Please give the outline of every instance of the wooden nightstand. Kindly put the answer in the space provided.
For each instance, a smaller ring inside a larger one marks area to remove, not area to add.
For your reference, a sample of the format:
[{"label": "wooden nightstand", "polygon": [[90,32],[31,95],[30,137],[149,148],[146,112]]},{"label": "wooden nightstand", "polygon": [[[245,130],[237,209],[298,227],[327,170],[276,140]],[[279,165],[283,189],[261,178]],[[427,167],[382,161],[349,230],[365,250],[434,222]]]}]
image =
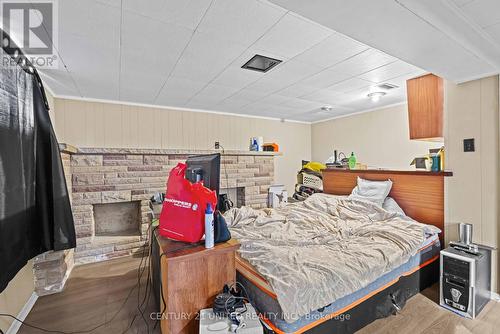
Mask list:
[{"label": "wooden nightstand", "polygon": [[156,244],[152,251],[158,252],[160,273],[154,272],[154,276],[161,275],[161,282],[165,304],[165,310],[163,310],[163,303],[160,290],[160,308],[163,312],[161,327],[162,334],[193,333],[198,333],[198,326],[197,313],[202,309],[211,307],[216,295],[221,292],[224,285],[235,281],[235,252],[240,246],[236,240],[232,239],[227,242],[218,244],[213,249],[206,249],[203,243],[195,244],[189,244],[175,241],[162,237],[155,233]]}]

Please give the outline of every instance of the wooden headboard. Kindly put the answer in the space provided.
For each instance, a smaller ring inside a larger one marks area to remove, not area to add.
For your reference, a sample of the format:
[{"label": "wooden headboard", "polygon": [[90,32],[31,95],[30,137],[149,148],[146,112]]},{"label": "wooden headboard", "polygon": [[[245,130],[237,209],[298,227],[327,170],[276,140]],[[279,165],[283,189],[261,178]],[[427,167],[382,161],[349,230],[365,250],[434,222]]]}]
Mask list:
[{"label": "wooden headboard", "polygon": [[443,230],[440,236],[442,246],[444,243],[444,177],[453,175],[451,172],[441,172],[405,171],[373,170],[355,170],[333,169],[326,169],[321,172],[323,172],[323,187],[325,193],[337,195],[349,195],[357,183],[357,176],[369,180],[384,180],[391,179],[393,183],[389,196],[395,199],[408,216],[422,223],[433,225]]}]

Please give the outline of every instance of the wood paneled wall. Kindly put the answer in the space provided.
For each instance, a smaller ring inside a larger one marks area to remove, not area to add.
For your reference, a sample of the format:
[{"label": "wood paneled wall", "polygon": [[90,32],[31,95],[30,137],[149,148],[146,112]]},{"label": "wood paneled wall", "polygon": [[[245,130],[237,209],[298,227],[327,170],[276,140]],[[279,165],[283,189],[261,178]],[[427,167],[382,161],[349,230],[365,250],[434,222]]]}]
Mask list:
[{"label": "wood paneled wall", "polygon": [[278,143],[283,154],[275,159],[275,182],[287,186],[289,192],[293,192],[297,172],[301,166],[301,159],[311,159],[311,128],[310,124],[228,115],[157,108],[56,98],[54,102],[55,106],[55,127],[58,140],[78,147],[147,148],[211,149],[217,139],[225,149],[233,149],[248,150],[249,138],[255,136],[263,136],[265,141]]}]

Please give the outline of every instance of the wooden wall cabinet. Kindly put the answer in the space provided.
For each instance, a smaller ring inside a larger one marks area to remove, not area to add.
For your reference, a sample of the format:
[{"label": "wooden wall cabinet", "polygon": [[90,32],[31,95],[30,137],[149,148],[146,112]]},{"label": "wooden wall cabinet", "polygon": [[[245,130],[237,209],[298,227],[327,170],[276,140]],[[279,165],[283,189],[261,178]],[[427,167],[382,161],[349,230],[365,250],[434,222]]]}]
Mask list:
[{"label": "wooden wall cabinet", "polygon": [[407,80],[407,94],[408,104],[409,126],[410,139],[439,141],[443,141],[443,125],[444,103],[444,96],[443,79],[433,74],[429,74],[412,79]]}]

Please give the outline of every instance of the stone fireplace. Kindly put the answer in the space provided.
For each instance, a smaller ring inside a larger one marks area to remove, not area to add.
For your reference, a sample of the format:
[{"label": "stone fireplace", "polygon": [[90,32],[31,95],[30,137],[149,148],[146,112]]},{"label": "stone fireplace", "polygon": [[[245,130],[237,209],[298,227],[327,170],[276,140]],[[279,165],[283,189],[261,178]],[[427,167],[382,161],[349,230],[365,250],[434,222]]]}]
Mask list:
[{"label": "stone fireplace", "polygon": [[128,202],[109,203],[101,204],[93,204],[94,228],[94,233],[95,237],[106,236],[112,236],[119,238],[122,236],[129,236],[140,235],[141,215],[141,205],[140,201],[132,201]]},{"label": "stone fireplace", "polygon": [[[147,232],[150,221],[148,202],[151,196],[157,192],[165,192],[167,178],[170,171],[178,162],[184,162],[189,155],[214,153],[218,151],[151,149],[126,149],[76,148],[62,144],[62,153],[67,181],[70,192],[78,246],[73,251],[47,253],[35,259],[35,287],[40,294],[54,293],[61,290],[73,264],[82,264],[96,262],[133,254],[139,251],[147,238]],[[269,187],[274,181],[274,159],[276,153],[270,152],[226,151],[222,156],[220,182],[221,193],[227,193],[236,206],[246,205],[255,208],[263,208],[267,206],[267,195]],[[47,273],[52,271],[59,273],[48,288],[46,279]]]}]

